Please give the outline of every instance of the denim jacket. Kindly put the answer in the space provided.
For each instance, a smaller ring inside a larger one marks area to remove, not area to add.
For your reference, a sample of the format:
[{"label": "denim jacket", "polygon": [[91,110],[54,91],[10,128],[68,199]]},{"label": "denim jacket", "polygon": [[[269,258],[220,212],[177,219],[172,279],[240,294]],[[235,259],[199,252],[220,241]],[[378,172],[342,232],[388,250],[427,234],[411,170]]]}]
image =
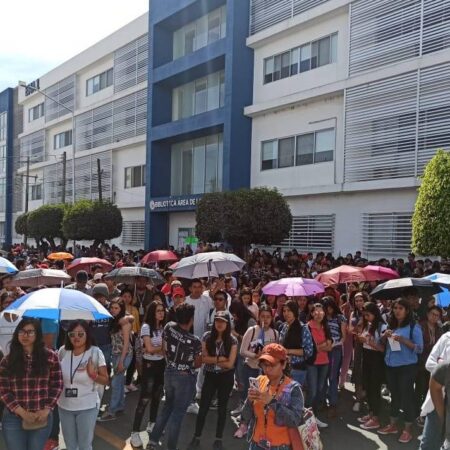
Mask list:
[{"label": "denim jacket", "polygon": [[[275,413],[275,423],[277,426],[291,428],[296,428],[300,426],[303,420],[304,400],[300,385],[292,379],[283,389],[280,395],[269,404],[269,406]],[[247,440],[250,442],[253,436],[256,423],[256,418],[252,403],[248,398],[246,399],[242,413],[242,419],[248,426]]]}]

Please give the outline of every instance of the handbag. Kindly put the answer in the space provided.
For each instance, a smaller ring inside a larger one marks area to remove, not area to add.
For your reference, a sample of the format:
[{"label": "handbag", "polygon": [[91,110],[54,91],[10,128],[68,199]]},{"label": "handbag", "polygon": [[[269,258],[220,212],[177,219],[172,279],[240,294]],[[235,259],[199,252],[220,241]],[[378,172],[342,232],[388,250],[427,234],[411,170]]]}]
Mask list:
[{"label": "handbag", "polygon": [[320,432],[312,409],[305,409],[303,416],[303,424],[298,427],[298,430],[304,450],[323,450],[323,444],[320,437]]},{"label": "handbag", "polygon": [[31,431],[40,429],[45,428],[48,424],[48,417],[41,421],[38,421],[30,422],[23,419],[22,422],[22,429],[27,431]]},{"label": "handbag", "polygon": [[288,432],[290,441],[290,443],[292,450],[305,450],[303,444],[301,436],[298,428],[288,428]]}]

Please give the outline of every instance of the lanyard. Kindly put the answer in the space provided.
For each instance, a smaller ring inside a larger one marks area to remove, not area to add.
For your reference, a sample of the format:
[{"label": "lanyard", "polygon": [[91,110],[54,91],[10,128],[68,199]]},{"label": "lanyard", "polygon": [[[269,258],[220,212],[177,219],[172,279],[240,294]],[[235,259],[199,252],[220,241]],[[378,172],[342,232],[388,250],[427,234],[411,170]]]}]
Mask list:
[{"label": "lanyard", "polygon": [[76,373],[80,366],[83,361],[84,355],[85,355],[85,351],[84,351],[79,363],[78,364],[74,371],[73,370],[73,350],[71,353],[70,372],[70,382],[71,386],[73,385],[73,381]]},{"label": "lanyard", "polygon": [[[280,388],[283,384],[285,380],[284,374],[280,380],[278,384],[275,392],[269,402],[265,405],[264,406],[264,430],[265,438],[267,438],[267,434],[268,416],[269,404],[278,396]],[[270,388],[270,380],[266,391],[267,392],[269,392]]]}]

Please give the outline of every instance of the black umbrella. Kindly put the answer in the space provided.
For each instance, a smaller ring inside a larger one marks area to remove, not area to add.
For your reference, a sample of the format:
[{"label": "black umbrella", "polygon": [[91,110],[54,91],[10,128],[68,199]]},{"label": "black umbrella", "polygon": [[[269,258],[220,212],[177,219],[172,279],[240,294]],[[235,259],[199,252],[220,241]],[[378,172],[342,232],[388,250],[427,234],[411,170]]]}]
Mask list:
[{"label": "black umbrella", "polygon": [[154,285],[162,284],[164,281],[163,277],[155,270],[141,267],[132,266],[130,267],[123,267],[115,269],[108,273],[104,278],[114,280],[116,283],[133,284],[135,283],[137,277],[144,277],[149,279]]},{"label": "black umbrella", "polygon": [[422,278],[401,278],[390,280],[379,285],[370,293],[373,298],[384,299],[396,299],[402,296],[405,290],[409,288],[415,288],[419,297],[421,298],[430,296],[442,292],[441,287],[429,280]]}]

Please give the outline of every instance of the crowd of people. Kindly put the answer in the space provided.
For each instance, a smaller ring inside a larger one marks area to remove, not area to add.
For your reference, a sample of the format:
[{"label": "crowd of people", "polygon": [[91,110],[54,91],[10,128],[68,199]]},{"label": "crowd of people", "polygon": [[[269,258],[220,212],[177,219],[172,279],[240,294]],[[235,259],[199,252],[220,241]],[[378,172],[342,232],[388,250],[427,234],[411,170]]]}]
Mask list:
[{"label": "crowd of people", "polygon": [[[355,385],[353,410],[362,429],[395,436],[401,444],[412,441],[415,427],[423,427],[420,450],[450,448],[440,429],[447,405],[441,389],[450,386],[445,364],[450,360],[450,315],[437,304],[433,296],[420,298],[415,288],[407,288],[397,300],[375,300],[370,296],[377,282],[325,286],[325,293],[309,297],[263,294],[263,287],[272,280],[289,277],[313,278],[320,273],[343,264],[365,267],[369,262],[396,270],[400,277],[421,277],[437,272],[450,272],[447,261],[420,260],[410,253],[406,262],[402,259],[369,261],[357,253],[335,258],[330,254],[269,251],[251,249],[241,272],[210,279],[178,279],[165,263],[157,267],[165,281],[157,286],[144,277],[137,277],[132,285],[118,285],[102,273],[102,266],[91,265],[90,271],[79,270],[68,287],[90,295],[110,312],[111,318],[94,322],[23,319],[5,311],[0,318],[0,348],[3,354],[0,366],[0,395],[3,411],[3,434],[8,450],[52,450],[57,448],[60,429],[68,450],[91,450],[96,422],[120,420],[125,407],[126,393],[141,390],[130,432],[132,447],[142,447],[141,431],[144,426],[149,436],[148,449],[158,449],[164,432],[168,450],[179,449],[179,436],[185,413],[197,414],[196,425],[188,450],[199,448],[204,441],[202,434],[211,407],[217,408],[216,438],[209,448],[221,450],[228,413],[238,420],[239,425],[233,436],[238,439],[247,437],[250,450],[298,450],[298,430],[305,408],[311,408],[321,430],[339,415],[340,401],[347,382]],[[8,256],[20,271],[32,268],[65,268],[66,262],[46,260],[47,249],[36,251],[15,245]],[[140,265],[144,252],[122,252],[116,247],[103,246],[99,249],[77,247],[74,256],[96,256],[108,259],[115,268]],[[6,276],[1,279],[0,309],[4,310],[27,291],[11,286],[11,277]],[[383,396],[390,396],[389,423],[382,420]],[[233,390],[238,391],[238,406],[229,413],[228,403]],[[196,252],[224,249],[200,243]],[[188,247],[179,252],[180,257],[195,253]],[[100,412],[101,402],[109,398],[106,411]],[[149,423],[142,424],[149,407]],[[110,391],[108,397],[104,396],[105,387]]]}]

